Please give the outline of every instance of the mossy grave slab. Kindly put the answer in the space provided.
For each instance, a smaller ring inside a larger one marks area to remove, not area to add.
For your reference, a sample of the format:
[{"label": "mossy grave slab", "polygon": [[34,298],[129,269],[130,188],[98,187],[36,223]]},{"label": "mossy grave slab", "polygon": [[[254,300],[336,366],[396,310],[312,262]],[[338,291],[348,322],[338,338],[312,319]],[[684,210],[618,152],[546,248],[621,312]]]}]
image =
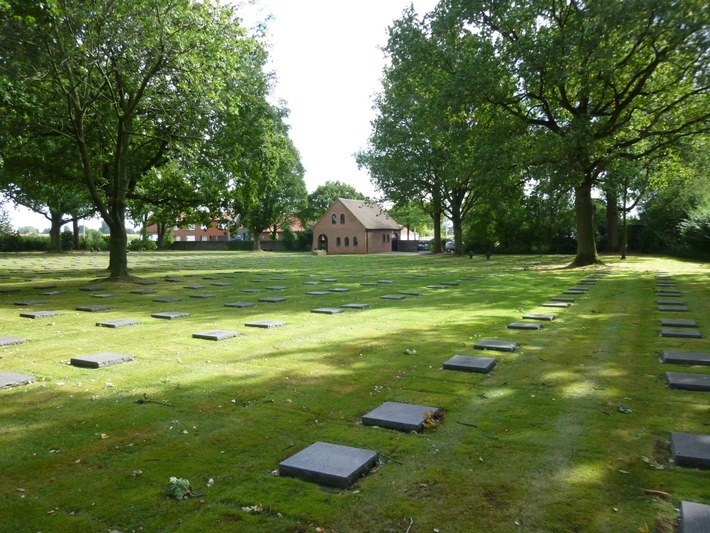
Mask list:
[{"label": "mossy grave slab", "polygon": [[363,425],[375,426],[407,432],[413,431],[418,432],[423,431],[426,421],[436,417],[440,411],[439,408],[398,402],[384,402],[383,404],[367,414],[362,416],[362,421]]},{"label": "mossy grave slab", "polygon": [[366,309],[370,307],[370,305],[366,303],[347,303],[349,304],[344,304],[339,307],[341,307],[347,309],[356,309],[361,310]]},{"label": "mossy grave slab", "polygon": [[44,305],[48,303],[47,300],[28,300],[24,301],[14,302],[15,307],[16,306],[29,306]]},{"label": "mossy grave slab", "polygon": [[132,361],[134,360],[133,356],[125,354],[110,352],[99,352],[101,353],[89,354],[71,358],[70,363],[73,366],[88,368],[98,368],[116,365]]},{"label": "mossy grave slab", "polygon": [[447,370],[453,370],[480,373],[487,373],[491,371],[497,362],[495,358],[472,356],[456,354],[443,363],[443,368]]}]

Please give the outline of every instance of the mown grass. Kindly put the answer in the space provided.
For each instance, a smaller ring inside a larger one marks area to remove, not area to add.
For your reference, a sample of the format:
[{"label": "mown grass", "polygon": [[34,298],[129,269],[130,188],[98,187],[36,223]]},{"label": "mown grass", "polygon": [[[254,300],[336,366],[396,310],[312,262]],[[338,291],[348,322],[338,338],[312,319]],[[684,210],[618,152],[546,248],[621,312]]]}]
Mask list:
[{"label": "mown grass", "polygon": [[[5,531],[269,531],[407,531],[512,531],[671,531],[680,500],[710,503],[710,472],[669,465],[669,431],[709,433],[709,393],[669,390],[664,383],[665,370],[683,370],[658,363],[662,350],[710,351],[709,265],[656,257],[607,258],[606,267],[566,269],[567,257],[499,257],[492,260],[412,255],[327,256],[233,253],[140,253],[129,256],[134,276],[159,282],[151,286],[97,282],[105,273],[106,255],[0,255],[0,289],[19,288],[19,293],[0,293],[0,334],[28,338],[28,343],[0,348],[0,370],[36,375],[33,385],[0,391],[0,513]],[[280,461],[318,440],[377,450],[382,456],[377,468],[349,490],[335,490],[272,474]],[[659,338],[654,272],[670,272],[685,300],[706,339],[688,341]],[[441,425],[419,435],[361,426],[360,416],[389,400],[441,407],[447,416]],[[506,325],[526,312],[551,312],[539,305],[591,273],[608,269],[610,274],[540,332],[506,330]],[[487,376],[441,370],[442,363],[455,353],[474,355],[473,343],[480,338],[511,339],[523,346],[517,353],[497,353],[498,367]],[[95,370],[75,368],[66,364],[72,356],[109,350],[134,355],[133,363]],[[201,496],[181,502],[165,497],[170,476],[188,478]],[[55,319],[21,319],[15,302],[44,298],[50,303],[30,308],[59,311]],[[211,329],[239,330],[240,337],[217,343],[191,338],[192,333]],[[366,302],[371,308],[332,316],[309,313],[312,308]],[[285,295],[287,302],[240,309],[224,307],[224,303]],[[99,319],[136,318],[139,326],[114,330],[94,326]],[[287,325],[270,331],[243,327],[246,320],[282,319]],[[172,321],[152,319],[150,313],[166,310],[187,311],[190,317]],[[381,300],[380,295],[418,289],[425,294],[400,301]],[[94,299],[80,288],[99,284],[116,298]],[[110,304],[116,309],[99,313],[78,313],[77,305]],[[311,297],[305,291],[345,287],[352,291]],[[184,298],[177,304],[158,304],[151,300],[167,295]],[[455,280],[460,284],[439,291],[425,286]],[[333,277],[339,281],[312,286],[303,282]],[[395,284],[361,285],[383,279],[395,280]],[[189,298],[195,292],[215,295],[209,299]],[[154,295],[131,294],[137,289],[154,289]],[[63,295],[39,296],[45,290],[62,290]],[[643,489],[668,492],[670,501]],[[264,288],[264,293],[241,293],[244,288]],[[289,287],[282,292],[265,289],[275,284]],[[261,505],[262,511],[245,511],[243,507]]]}]

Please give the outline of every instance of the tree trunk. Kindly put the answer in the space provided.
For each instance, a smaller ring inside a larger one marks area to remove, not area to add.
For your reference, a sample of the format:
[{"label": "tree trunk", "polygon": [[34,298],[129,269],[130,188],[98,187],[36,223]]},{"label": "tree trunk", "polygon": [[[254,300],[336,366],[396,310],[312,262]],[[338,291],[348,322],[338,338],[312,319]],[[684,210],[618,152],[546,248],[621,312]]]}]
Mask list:
[{"label": "tree trunk", "polygon": [[258,229],[256,228],[251,228],[252,233],[253,251],[257,252],[262,250],[261,249],[260,243],[261,239],[261,235],[263,231],[263,228]]},{"label": "tree trunk", "polygon": [[454,253],[457,255],[463,255],[463,242],[462,237],[463,233],[462,224],[462,219],[459,206],[452,206],[452,220],[454,236],[454,242],[455,248]]},{"label": "tree trunk", "polygon": [[586,177],[583,183],[574,189],[575,195],[575,212],[577,235],[577,254],[571,266],[578,267],[602,263],[597,253],[596,246],[594,226],[594,212],[591,194],[592,185],[593,181],[590,177]]},{"label": "tree trunk", "polygon": [[433,253],[441,253],[441,223],[442,215],[441,210],[437,209],[433,212],[432,216],[434,224],[434,234]]},{"label": "tree trunk", "polygon": [[127,234],[123,217],[124,213],[116,213],[115,217],[119,219],[114,224],[110,224],[106,221],[110,228],[109,253],[109,269],[111,278],[121,278],[129,276],[127,253]]},{"label": "tree trunk", "polygon": [[[166,231],[167,223],[159,222],[156,224],[157,232],[156,248],[163,251],[165,245],[165,241],[164,239]],[[145,223],[144,226],[145,228]]]},{"label": "tree trunk", "polygon": [[73,249],[77,251],[80,247],[79,224],[79,220],[76,215],[72,215],[73,217],[72,221],[73,237]]},{"label": "tree trunk", "polygon": [[62,213],[58,213],[50,209],[50,220],[51,224],[50,229],[50,252],[53,252],[57,253],[62,251],[61,244],[61,237],[60,233],[63,222]]},{"label": "tree trunk", "polygon": [[622,208],[623,218],[622,226],[623,232],[621,252],[621,259],[624,260],[626,259],[626,255],[628,243],[627,211],[626,207],[627,197],[627,188],[625,184],[624,188],[623,199],[623,210]]},{"label": "tree trunk", "polygon": [[619,217],[618,196],[616,192],[609,188],[606,192],[607,224],[607,239],[605,249],[605,251],[611,253],[619,251],[619,229],[618,225]]}]

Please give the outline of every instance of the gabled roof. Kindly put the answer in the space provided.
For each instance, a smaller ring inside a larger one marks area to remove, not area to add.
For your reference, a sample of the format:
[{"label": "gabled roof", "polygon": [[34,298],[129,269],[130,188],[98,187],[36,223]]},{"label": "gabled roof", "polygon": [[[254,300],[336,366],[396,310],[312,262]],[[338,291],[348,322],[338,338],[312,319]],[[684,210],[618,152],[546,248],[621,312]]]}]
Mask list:
[{"label": "gabled roof", "polygon": [[400,230],[401,226],[397,223],[378,205],[371,202],[340,198],[338,199],[344,206],[366,229],[371,230],[385,229]]}]

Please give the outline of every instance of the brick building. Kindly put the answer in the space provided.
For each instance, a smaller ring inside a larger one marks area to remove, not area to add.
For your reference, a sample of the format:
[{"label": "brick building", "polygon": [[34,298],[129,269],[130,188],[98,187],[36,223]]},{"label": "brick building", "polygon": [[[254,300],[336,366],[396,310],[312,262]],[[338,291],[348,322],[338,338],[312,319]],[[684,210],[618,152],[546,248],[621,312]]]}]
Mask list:
[{"label": "brick building", "polygon": [[313,250],[319,249],[326,250],[328,254],[356,254],[379,253],[397,251],[401,228],[381,207],[376,204],[369,202],[339,198],[329,209],[313,228]]}]

